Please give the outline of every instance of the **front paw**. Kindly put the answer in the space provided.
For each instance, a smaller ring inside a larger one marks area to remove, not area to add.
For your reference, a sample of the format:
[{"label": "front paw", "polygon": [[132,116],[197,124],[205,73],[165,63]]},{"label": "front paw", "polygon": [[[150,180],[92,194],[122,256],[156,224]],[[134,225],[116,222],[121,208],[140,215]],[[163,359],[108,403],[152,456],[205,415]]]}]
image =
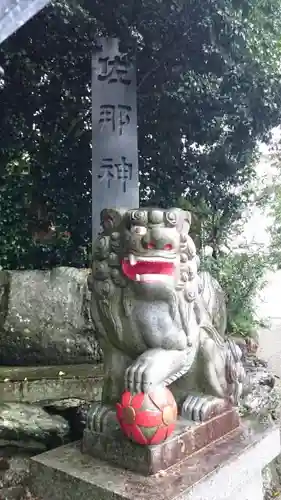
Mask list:
[{"label": "front paw", "polygon": [[150,391],[153,386],[157,385],[156,376],[154,365],[149,359],[143,359],[139,358],[126,370],[125,377],[125,388],[132,393],[138,393],[142,392],[146,393]]},{"label": "front paw", "polygon": [[87,418],[86,427],[93,432],[97,433],[112,434],[114,431],[119,429],[119,423],[116,417],[116,408],[108,405],[103,405],[99,403],[93,403],[89,409],[87,414]]}]

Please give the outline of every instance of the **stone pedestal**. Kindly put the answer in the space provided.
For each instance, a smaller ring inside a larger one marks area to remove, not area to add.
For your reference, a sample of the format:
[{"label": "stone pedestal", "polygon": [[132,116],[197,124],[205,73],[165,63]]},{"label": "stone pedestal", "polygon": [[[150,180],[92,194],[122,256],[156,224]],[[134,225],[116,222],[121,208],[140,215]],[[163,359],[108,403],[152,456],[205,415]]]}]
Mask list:
[{"label": "stone pedestal", "polygon": [[81,443],[70,444],[34,457],[31,461],[31,491],[39,500],[100,500],[236,500],[263,500],[262,483],[262,469],[280,453],[280,432],[278,427],[265,427],[260,425],[244,424],[242,428],[235,430],[229,435],[196,453],[187,459],[164,471],[148,477],[110,465],[106,462],[81,453]]},{"label": "stone pedestal", "polygon": [[140,473],[144,475],[152,475],[165,470],[173,466],[216,441],[232,432],[240,426],[240,419],[236,409],[230,409],[204,422],[197,423],[190,421],[178,419],[174,433],[167,440],[160,444],[152,446],[140,446],[126,438],[120,429],[114,433],[110,437],[102,433],[97,433],[85,428],[82,444],[82,451],[86,454],[126,469]]}]

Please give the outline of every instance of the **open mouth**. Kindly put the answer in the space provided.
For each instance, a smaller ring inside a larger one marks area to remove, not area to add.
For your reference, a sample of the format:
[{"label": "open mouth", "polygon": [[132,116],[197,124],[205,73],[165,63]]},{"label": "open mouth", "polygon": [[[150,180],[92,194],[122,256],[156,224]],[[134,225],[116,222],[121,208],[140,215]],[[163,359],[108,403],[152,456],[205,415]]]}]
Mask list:
[{"label": "open mouth", "polygon": [[137,257],[131,253],[128,258],[123,259],[122,264],[122,269],[125,276],[131,280],[139,282],[165,281],[174,277],[175,267],[175,263],[161,258],[153,257],[155,258],[145,257]]}]

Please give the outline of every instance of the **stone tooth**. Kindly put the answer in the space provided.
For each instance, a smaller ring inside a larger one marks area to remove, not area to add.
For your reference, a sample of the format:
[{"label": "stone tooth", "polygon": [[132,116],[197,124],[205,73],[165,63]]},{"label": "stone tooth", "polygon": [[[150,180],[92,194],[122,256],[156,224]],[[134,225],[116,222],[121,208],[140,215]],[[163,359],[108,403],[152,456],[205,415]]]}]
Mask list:
[{"label": "stone tooth", "polygon": [[141,281],[160,282],[158,281],[170,283],[173,279],[173,277],[168,275],[150,274],[143,274],[145,275],[141,275]]},{"label": "stone tooth", "polygon": [[130,254],[129,255],[129,261],[131,266],[135,266],[137,264],[137,260],[135,256],[136,255]]},{"label": "stone tooth", "polygon": [[137,282],[141,281],[141,278],[139,274],[136,274],[136,281],[139,281]]}]

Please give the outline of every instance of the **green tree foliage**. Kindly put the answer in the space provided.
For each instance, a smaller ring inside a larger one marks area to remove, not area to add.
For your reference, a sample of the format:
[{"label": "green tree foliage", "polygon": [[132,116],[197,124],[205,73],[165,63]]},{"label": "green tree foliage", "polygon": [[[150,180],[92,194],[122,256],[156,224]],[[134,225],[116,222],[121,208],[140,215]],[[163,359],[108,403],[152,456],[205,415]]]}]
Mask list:
[{"label": "green tree foliage", "polygon": [[281,186],[279,183],[276,187],[272,196],[272,200],[270,210],[270,214],[272,218],[272,223],[269,228],[271,238],[270,247],[270,257],[273,264],[276,264],[279,270],[281,267]]},{"label": "green tree foliage", "polygon": [[272,218],[272,222],[269,228],[271,238],[270,247],[270,258],[273,264],[279,269],[281,268],[281,186],[280,184],[275,187],[274,193],[272,199],[270,210],[270,214]]},{"label": "green tree foliage", "polygon": [[226,295],[227,311],[228,317],[227,326],[227,330],[229,334],[246,337],[256,337],[257,329],[259,324],[255,312],[255,299],[258,291],[262,288],[265,283],[264,278],[265,272],[269,265],[268,259],[261,253],[254,253],[245,252],[239,253],[220,254],[219,258],[215,259],[211,257],[203,260],[202,264],[202,268],[209,271],[218,281],[222,287]]},{"label": "green tree foliage", "polygon": [[243,213],[243,209],[249,206],[253,193],[250,183],[246,183],[235,197],[226,199],[223,205],[222,199],[218,205],[203,198],[193,200],[187,199],[182,196],[178,201],[177,206],[190,212],[192,216],[191,222],[190,233],[199,252],[204,250],[204,247],[210,246],[213,252],[212,255],[215,260],[220,253],[220,249],[223,245],[227,247],[232,236],[237,236],[241,228],[243,221],[242,217]]},{"label": "green tree foliage", "polygon": [[272,178],[268,181],[261,194],[259,201],[259,205],[263,210],[267,210],[269,222],[268,229],[270,237],[270,244],[268,253],[271,263],[279,269],[281,268],[281,150],[280,129],[276,140],[272,142],[268,156],[268,161],[272,170]]},{"label": "green tree foliage", "polygon": [[[240,197],[234,189],[249,179],[256,141],[266,139],[271,127],[279,123],[281,110],[280,47],[280,1],[242,0],[177,0],[169,2],[162,0],[107,0],[101,4],[99,0],[82,0],[78,2],[58,1],[41,12],[1,46],[0,61],[5,70],[5,84],[1,91],[0,112],[0,171],[2,186],[0,193],[1,222],[0,229],[1,252],[0,265],[11,266],[25,257],[25,266],[53,265],[57,262],[83,264],[83,256],[74,257],[74,250],[89,243],[91,234],[91,161],[90,59],[94,38],[99,35],[119,36],[125,50],[136,51],[138,71],[139,144],[141,194],[142,202],[164,205],[174,204],[183,193],[193,201],[202,200],[214,211],[233,213],[240,209]],[[48,208],[50,222],[71,234],[66,253],[50,259],[50,251],[36,253],[29,229],[31,204]],[[28,174],[19,181],[7,178],[7,165],[21,162],[27,156],[29,165]],[[14,199],[25,200],[25,205],[16,206]]]}]

